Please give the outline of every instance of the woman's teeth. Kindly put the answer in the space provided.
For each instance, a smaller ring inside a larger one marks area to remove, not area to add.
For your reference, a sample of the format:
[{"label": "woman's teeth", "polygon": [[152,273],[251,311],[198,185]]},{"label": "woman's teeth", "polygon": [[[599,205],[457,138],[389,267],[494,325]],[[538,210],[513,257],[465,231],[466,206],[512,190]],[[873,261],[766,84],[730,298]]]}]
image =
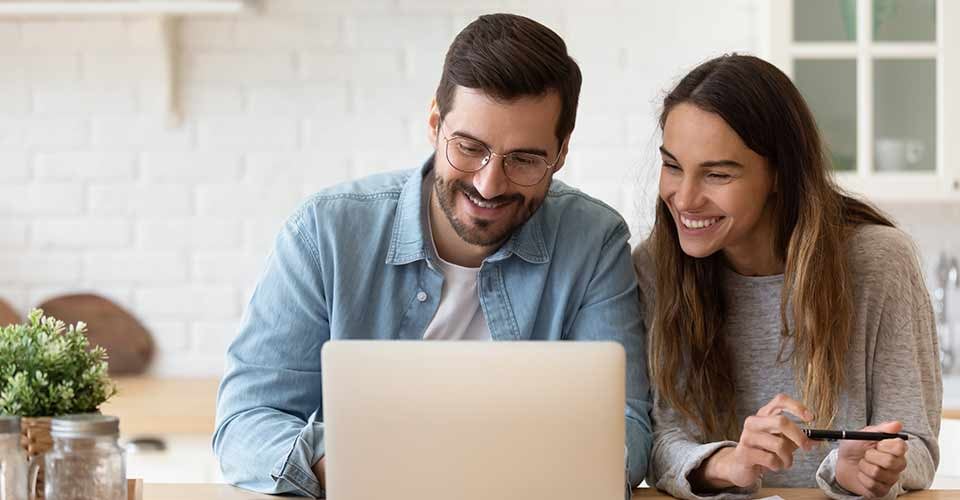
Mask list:
[{"label": "woman's teeth", "polygon": [[721,219],[721,217],[716,217],[708,219],[696,220],[692,220],[681,216],[680,218],[683,225],[690,229],[700,229],[710,227]]}]

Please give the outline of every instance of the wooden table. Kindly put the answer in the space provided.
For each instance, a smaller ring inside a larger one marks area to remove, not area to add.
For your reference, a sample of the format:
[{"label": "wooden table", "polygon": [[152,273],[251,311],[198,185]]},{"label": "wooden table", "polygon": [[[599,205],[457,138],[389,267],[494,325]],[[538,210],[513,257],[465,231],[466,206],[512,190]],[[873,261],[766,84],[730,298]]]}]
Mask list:
[{"label": "wooden table", "polygon": [[149,377],[118,377],[114,379],[118,388],[118,394],[99,408],[102,413],[119,417],[121,434],[125,436],[167,434],[212,434],[214,430],[217,391],[220,379],[212,378],[181,378],[164,379]]},{"label": "wooden table", "polygon": [[[830,500],[827,496],[817,489],[785,488],[771,488],[762,490],[753,498],[762,498],[770,496],[777,495],[786,500]],[[905,500],[945,500],[949,499],[954,500],[960,498],[960,490],[926,490],[924,491],[916,491],[900,497]],[[643,488],[636,491],[632,497],[633,500],[644,498],[667,499],[673,498],[654,489]]]},{"label": "wooden table", "polygon": [[[204,484],[143,484],[142,500],[276,500],[281,497],[257,494],[226,485]],[[773,495],[778,495],[786,500],[824,500],[828,498],[817,489],[764,489],[755,498],[761,498]],[[930,490],[911,493],[901,498],[907,500],[943,500],[960,498],[960,490]],[[672,498],[652,489],[640,489],[633,495],[633,499],[667,499]]]}]

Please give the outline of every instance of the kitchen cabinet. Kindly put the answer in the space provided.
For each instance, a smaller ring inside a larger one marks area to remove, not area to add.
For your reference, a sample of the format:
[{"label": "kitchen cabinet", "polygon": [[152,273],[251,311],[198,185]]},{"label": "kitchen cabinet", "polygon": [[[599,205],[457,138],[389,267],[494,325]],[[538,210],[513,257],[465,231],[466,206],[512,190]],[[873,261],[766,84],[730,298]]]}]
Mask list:
[{"label": "kitchen cabinet", "polygon": [[[128,477],[140,478],[151,483],[214,483],[223,482],[216,459],[212,450],[211,437],[215,427],[216,396],[220,379],[208,378],[161,379],[150,377],[117,377],[118,394],[107,403],[101,406],[101,412],[120,417],[121,444],[127,448]],[[163,443],[164,450],[155,450],[148,446],[131,447],[130,442],[144,439],[157,440]]]},{"label": "kitchen cabinet", "polygon": [[810,106],[828,146],[837,178],[842,187],[876,201],[960,201],[960,96],[951,89],[960,88],[960,2],[948,0],[774,0],[768,3],[769,59],[792,78]]}]

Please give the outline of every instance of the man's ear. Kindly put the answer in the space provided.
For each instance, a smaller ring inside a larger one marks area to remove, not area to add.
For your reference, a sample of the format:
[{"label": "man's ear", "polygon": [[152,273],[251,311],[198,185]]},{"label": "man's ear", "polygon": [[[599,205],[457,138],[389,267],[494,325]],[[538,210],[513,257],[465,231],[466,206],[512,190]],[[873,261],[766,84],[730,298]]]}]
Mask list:
[{"label": "man's ear", "polygon": [[558,172],[564,165],[569,148],[569,144],[571,136],[569,133],[562,143],[557,163],[553,169],[554,173]]},{"label": "man's ear", "polygon": [[438,132],[441,118],[439,110],[435,96],[431,101],[428,116],[428,128],[427,137],[430,144],[431,144],[435,149],[438,141]]}]

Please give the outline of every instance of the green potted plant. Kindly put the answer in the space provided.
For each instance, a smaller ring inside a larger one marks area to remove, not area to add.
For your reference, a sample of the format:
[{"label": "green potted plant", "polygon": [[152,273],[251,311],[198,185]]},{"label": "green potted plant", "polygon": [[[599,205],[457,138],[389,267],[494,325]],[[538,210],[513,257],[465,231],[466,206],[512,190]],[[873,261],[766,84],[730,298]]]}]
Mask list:
[{"label": "green potted plant", "polygon": [[[45,316],[41,309],[33,309],[25,323],[10,325],[0,328],[0,414],[21,416],[22,442],[30,458],[43,454],[51,448],[50,424],[53,417],[71,414],[96,412],[101,405],[117,392],[116,386],[107,375],[107,354],[101,346],[90,348],[86,333],[86,325],[81,322],[69,326],[55,318]],[[42,497],[42,464],[37,490]]]}]

